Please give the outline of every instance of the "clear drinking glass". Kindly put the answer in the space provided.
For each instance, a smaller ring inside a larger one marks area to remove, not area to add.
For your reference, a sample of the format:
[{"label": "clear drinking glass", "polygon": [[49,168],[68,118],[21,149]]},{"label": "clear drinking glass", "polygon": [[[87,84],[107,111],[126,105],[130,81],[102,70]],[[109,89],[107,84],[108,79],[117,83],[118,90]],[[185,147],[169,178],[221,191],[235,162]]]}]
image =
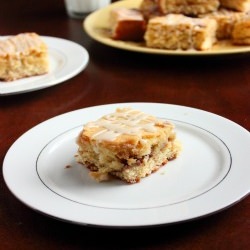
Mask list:
[{"label": "clear drinking glass", "polygon": [[65,7],[67,12],[69,16],[73,18],[77,18],[81,19],[84,18],[90,13],[98,9],[106,6],[110,4],[111,2],[111,0],[65,0]]}]

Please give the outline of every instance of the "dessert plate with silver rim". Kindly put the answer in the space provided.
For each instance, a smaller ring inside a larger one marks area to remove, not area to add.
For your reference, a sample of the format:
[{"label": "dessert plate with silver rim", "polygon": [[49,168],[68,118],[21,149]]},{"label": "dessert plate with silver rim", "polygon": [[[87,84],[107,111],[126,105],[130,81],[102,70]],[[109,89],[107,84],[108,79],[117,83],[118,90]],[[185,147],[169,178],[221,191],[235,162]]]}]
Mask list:
[{"label": "dessert plate with silver rim", "polygon": [[[108,227],[144,227],[168,224],[190,220],[209,215],[224,209],[238,202],[249,194],[250,187],[249,178],[250,174],[249,161],[250,135],[248,131],[232,121],[212,113],[188,107],[168,104],[154,103],[119,103],[113,104],[89,107],[60,115],[39,124],[28,131],[13,143],[5,157],[3,165],[3,176],[8,187],[15,197],[31,208],[44,214],[68,222],[86,225]],[[175,124],[177,136],[183,147],[182,151],[177,159],[169,162],[154,173],[135,184],[128,184],[118,180],[98,183],[90,177],[86,168],[76,162],[75,157],[77,150],[76,139],[84,124],[114,111],[119,107],[130,107],[169,121]]]},{"label": "dessert plate with silver rim", "polygon": [[145,42],[136,42],[115,40],[111,38],[110,11],[114,8],[120,7],[125,8],[139,8],[141,0],[126,0],[113,3],[108,6],[96,11],[92,13],[84,20],[83,25],[84,29],[90,37],[99,42],[108,46],[120,49],[125,50],[143,53],[164,55],[187,56],[205,56],[218,55],[250,53],[250,46],[248,45],[243,46],[233,45],[230,41],[226,40],[222,41],[218,41],[211,49],[203,51],[193,50],[195,49],[183,50],[172,50],[152,48],[146,47]]},{"label": "dessert plate with silver rim", "polygon": [[[74,42],[65,39],[53,37],[45,36],[40,36],[48,46],[50,69],[49,73],[43,75],[24,78],[13,81],[8,82],[0,81],[0,95],[7,95],[18,94],[42,89],[50,87],[63,82],[75,76],[85,69],[88,63],[89,59],[89,55],[86,49],[80,45]],[[0,37],[1,40],[8,37]]]}]

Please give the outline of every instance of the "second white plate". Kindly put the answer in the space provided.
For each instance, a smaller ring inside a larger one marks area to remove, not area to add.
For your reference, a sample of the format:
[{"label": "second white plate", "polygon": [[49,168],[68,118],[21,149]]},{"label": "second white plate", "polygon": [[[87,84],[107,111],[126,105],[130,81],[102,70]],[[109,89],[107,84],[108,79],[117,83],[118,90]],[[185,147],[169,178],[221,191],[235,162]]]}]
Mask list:
[{"label": "second white plate", "polygon": [[[33,128],[23,135],[12,145],[5,158],[3,166],[4,178],[8,187],[17,198],[30,207],[47,215],[70,222],[87,225],[118,227],[131,227],[160,225],[189,220],[210,214],[225,208],[240,200],[248,194],[250,189],[249,179],[250,171],[248,164],[250,157],[248,151],[250,147],[250,139],[249,132],[231,121],[211,113],[191,108],[173,105],[150,103],[121,103],[87,108],[64,114],[44,122]],[[128,106],[173,122],[176,126],[177,135],[183,146],[183,150],[178,158],[168,163],[155,173],[143,179],[139,183],[130,185],[118,180],[98,183],[89,177],[87,170],[75,161],[74,156],[77,151],[76,138],[85,123],[98,118],[113,111],[118,107]]]},{"label": "second white plate", "polygon": [[[45,88],[61,83],[73,77],[79,73],[87,66],[89,59],[89,55],[86,49],[80,45],[74,42],[65,39],[59,38],[54,37],[42,36],[42,38],[48,46],[49,51],[49,55],[50,69],[49,73],[39,76],[29,77],[10,82],[6,82],[0,81],[0,95],[6,95],[17,94],[26,92],[33,91]],[[0,38],[3,39],[4,37]]]}]

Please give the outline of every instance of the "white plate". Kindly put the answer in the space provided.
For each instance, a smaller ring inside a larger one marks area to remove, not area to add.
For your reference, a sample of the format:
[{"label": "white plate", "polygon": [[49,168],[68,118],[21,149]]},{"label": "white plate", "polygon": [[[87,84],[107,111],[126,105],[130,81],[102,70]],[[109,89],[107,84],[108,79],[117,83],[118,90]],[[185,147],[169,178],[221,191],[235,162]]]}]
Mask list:
[{"label": "white plate", "polygon": [[[15,94],[38,90],[52,86],[63,82],[73,77],[79,73],[87,66],[89,59],[89,55],[86,49],[80,45],[74,42],[60,38],[50,37],[46,36],[42,36],[42,38],[48,46],[49,51],[50,71],[49,73],[44,75],[25,78],[10,82],[6,82],[0,81],[0,95],[6,95]],[[6,39],[6,37],[0,37],[0,39]]]},{"label": "white plate", "polygon": [[[208,215],[225,208],[239,201],[249,193],[250,184],[249,180],[250,172],[249,164],[250,160],[250,137],[248,131],[231,121],[217,115],[200,110],[182,106],[151,103],[123,103],[91,107],[67,113],[46,121],[34,127],[19,138],[11,147],[6,155],[3,165],[3,173],[5,181],[10,190],[17,198],[28,206],[44,214],[66,221],[86,225],[117,227],[130,227],[159,225],[184,221]],[[84,123],[96,119],[105,114],[112,112],[118,107],[129,106],[171,121],[175,123],[177,134],[183,145],[183,151],[178,158],[170,162],[155,173],[145,178],[136,184],[127,184],[118,180],[107,182],[97,183],[88,176],[88,170],[75,162],[74,156],[77,150],[75,140]]]}]

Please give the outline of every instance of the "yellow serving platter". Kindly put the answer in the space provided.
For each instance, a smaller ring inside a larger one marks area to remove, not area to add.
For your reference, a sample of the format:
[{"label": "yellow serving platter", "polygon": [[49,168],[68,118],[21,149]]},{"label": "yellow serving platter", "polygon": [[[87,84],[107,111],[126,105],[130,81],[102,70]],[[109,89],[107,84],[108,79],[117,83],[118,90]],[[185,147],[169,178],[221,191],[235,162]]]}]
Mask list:
[{"label": "yellow serving platter", "polygon": [[146,47],[144,42],[135,42],[121,41],[113,40],[110,36],[110,26],[109,22],[110,14],[111,9],[119,7],[132,8],[138,8],[142,0],[124,0],[113,3],[106,7],[96,11],[91,14],[87,16],[83,23],[83,27],[86,32],[90,37],[99,42],[105,45],[121,49],[126,50],[144,53],[156,54],[169,55],[216,55],[233,54],[244,53],[250,53],[250,46],[238,46],[234,45],[229,41],[221,41],[214,45],[212,49],[206,51],[186,50],[171,50],[157,49]]}]

